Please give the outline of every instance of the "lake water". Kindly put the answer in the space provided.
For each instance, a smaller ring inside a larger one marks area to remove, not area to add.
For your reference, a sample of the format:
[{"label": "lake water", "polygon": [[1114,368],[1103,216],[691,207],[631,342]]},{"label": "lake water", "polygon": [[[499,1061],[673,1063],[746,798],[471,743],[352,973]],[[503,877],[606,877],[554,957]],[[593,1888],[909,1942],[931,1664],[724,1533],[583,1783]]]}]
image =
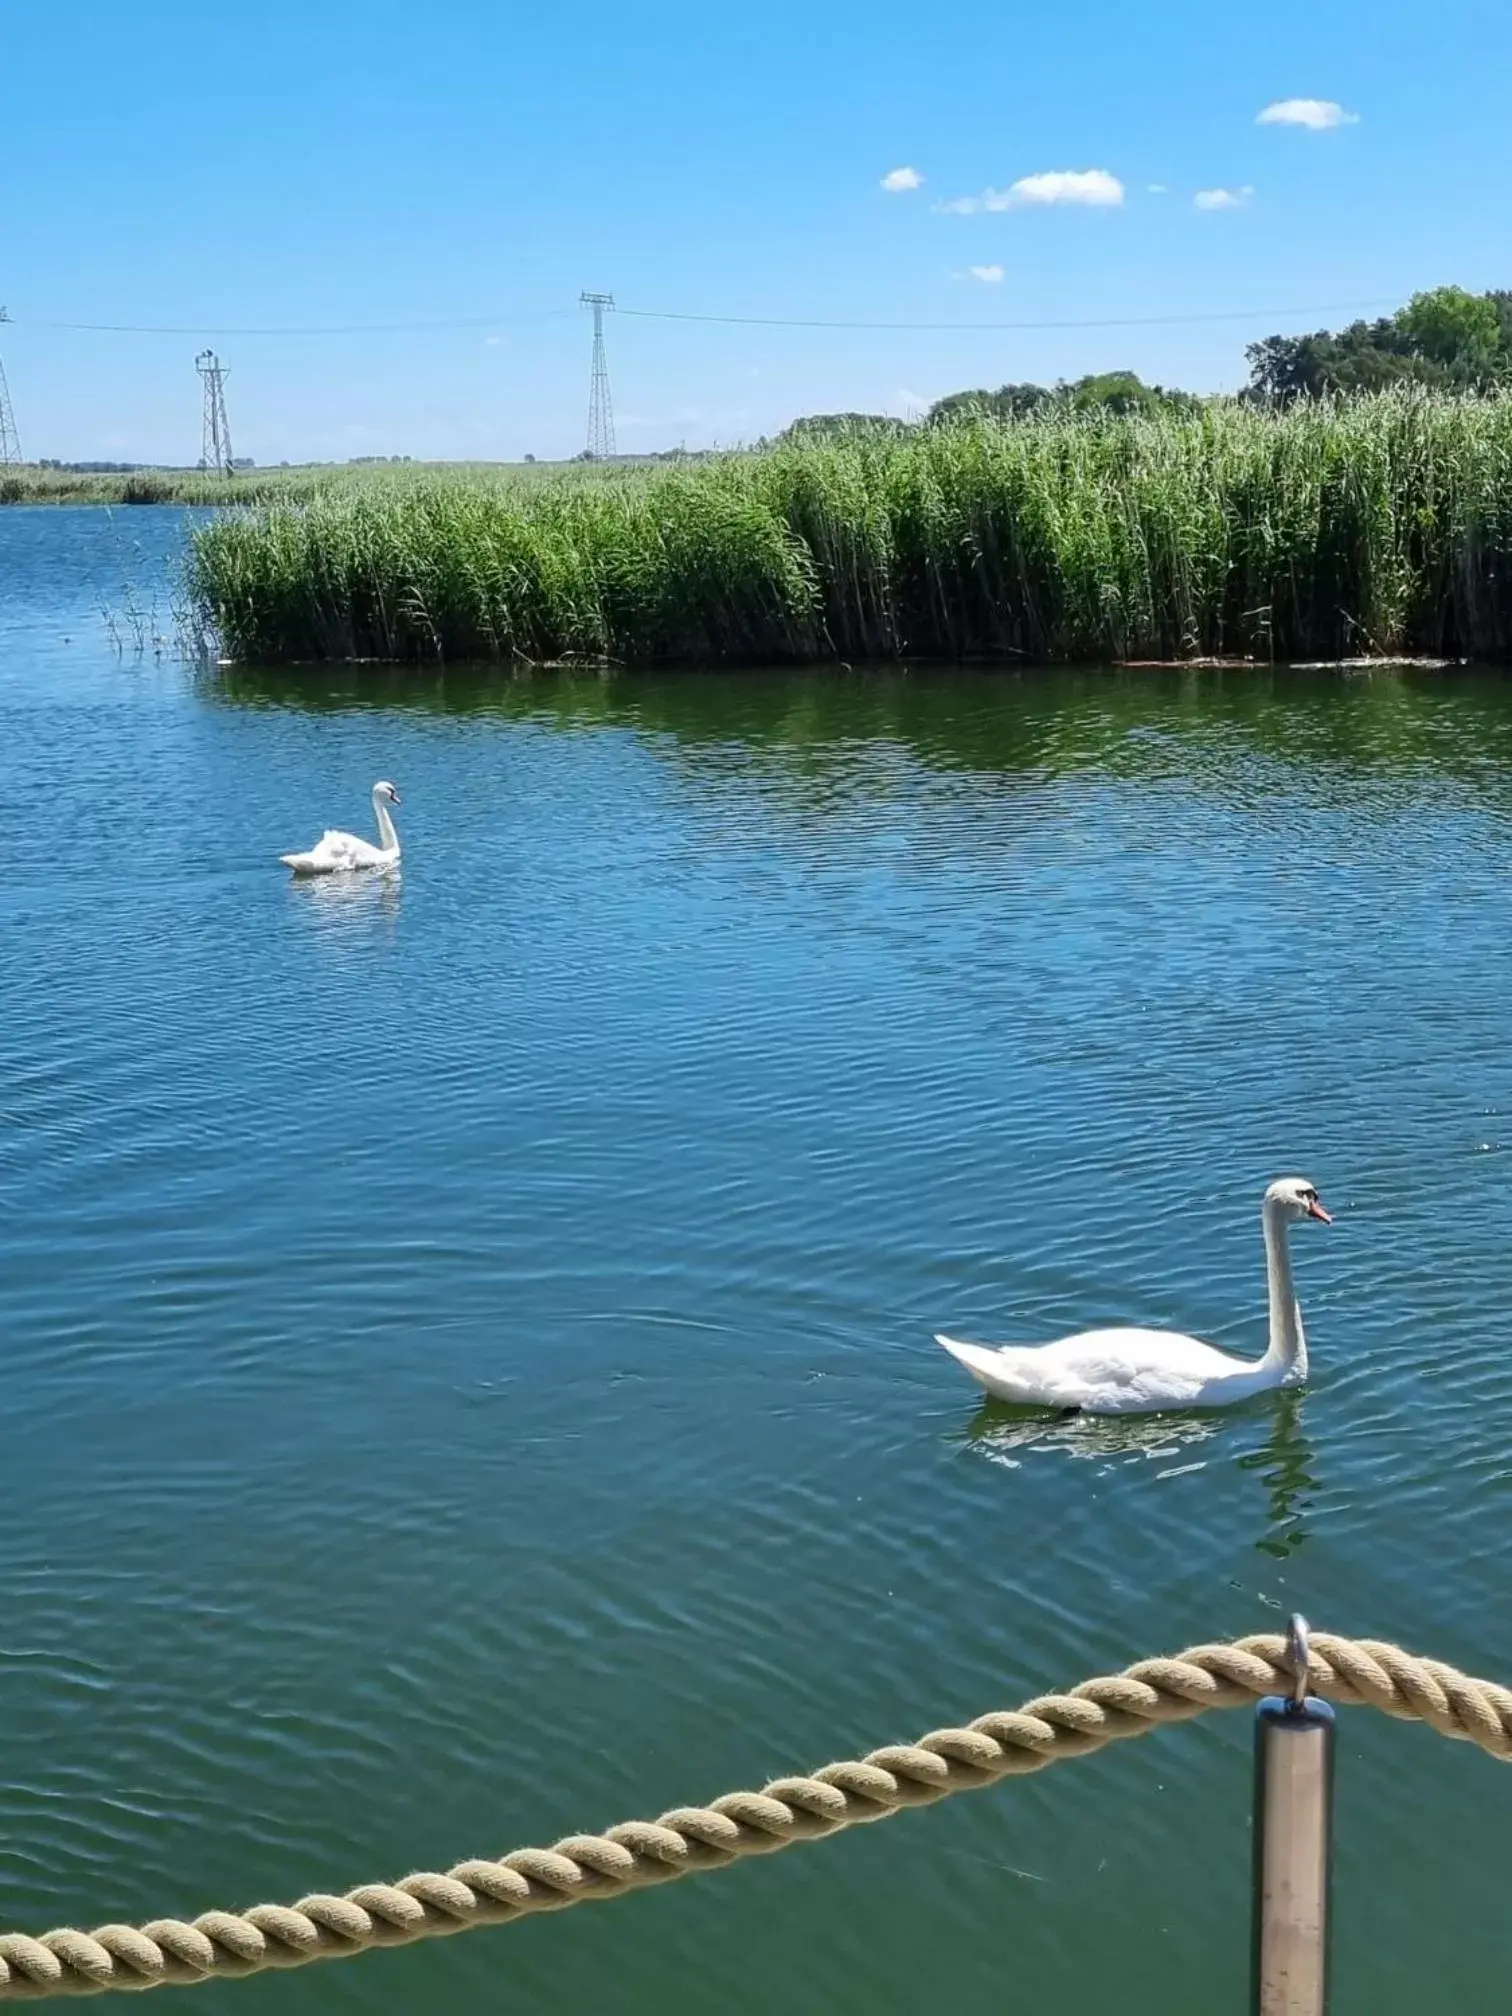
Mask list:
[{"label": "lake water", "polygon": [[[180,513],[0,511],[0,1921],[21,1930],[285,1899],[646,1815],[1000,1706],[1190,1641],[1276,1627],[1286,1612],[1511,1677],[1512,688],[1498,675],[764,674],[623,678],[194,670],[164,654]],[[766,2012],[1205,2016],[1246,2006],[1249,1717],[1237,1713],[780,1857],[596,1910],[194,1994],[205,2012]],[[1508,1970],[1503,1864],[1512,1781],[1476,1753],[1357,1711],[1341,1728],[1336,2010],[1352,2016],[1491,2007]],[[1264,1344],[1259,1193],[1286,1172],[1313,1176],[1338,1220],[1293,1238],[1315,1369],[1309,1390],[1219,1417],[1103,1425],[989,1411],[931,1331],[1033,1340],[1104,1319],[1169,1323],[1245,1351]],[[400,787],[403,879],[296,887],[276,859],[335,823],[364,829],[375,777]]]}]

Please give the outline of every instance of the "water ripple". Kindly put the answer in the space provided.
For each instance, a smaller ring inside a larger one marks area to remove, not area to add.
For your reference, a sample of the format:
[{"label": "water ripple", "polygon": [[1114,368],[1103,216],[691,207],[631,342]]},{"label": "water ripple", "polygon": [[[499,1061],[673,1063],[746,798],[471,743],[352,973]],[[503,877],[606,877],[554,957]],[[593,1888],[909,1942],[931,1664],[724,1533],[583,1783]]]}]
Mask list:
[{"label": "water ripple", "polygon": [[[334,671],[197,675],[69,644],[112,555],[74,516],[0,515],[0,556],[18,585],[0,682],[9,782],[0,815],[0,1272],[9,1453],[0,1473],[0,1913],[26,1927],[292,1895],[610,1822],[915,1732],[1189,1639],[1257,1628],[1291,1609],[1507,1674],[1498,1516],[1508,1503],[1504,1117],[1512,1108],[1512,949],[1503,923],[1512,808],[1512,699],[1499,679],[876,674],[440,682]],[[1247,1732],[1234,1717],[610,1913],[279,1979],[288,2010],[494,2009],[504,1963],[512,2006],[841,2010],[1000,2006],[1005,1925],[1017,1990],[1049,2009],[1163,2006],[1173,1977],[1194,2008],[1241,1997]],[[1312,1384],[1217,1418],[1063,1423],[986,1406],[930,1340],[937,1326],[1032,1340],[1105,1319],[1172,1323],[1244,1352],[1265,1342],[1259,1192],[1288,1170],[1319,1180],[1338,1223],[1295,1237]],[[1489,2000],[1496,1838],[1476,1764],[1391,1728],[1349,1724],[1349,1882],[1403,1929],[1390,1951],[1345,1913],[1338,1966],[1360,2008],[1406,2010],[1404,1982],[1435,1978],[1449,2007]],[[403,878],[293,888],[275,858],[330,822],[359,822],[375,775],[403,789]],[[178,521],[145,512],[138,537],[167,566]]]}]

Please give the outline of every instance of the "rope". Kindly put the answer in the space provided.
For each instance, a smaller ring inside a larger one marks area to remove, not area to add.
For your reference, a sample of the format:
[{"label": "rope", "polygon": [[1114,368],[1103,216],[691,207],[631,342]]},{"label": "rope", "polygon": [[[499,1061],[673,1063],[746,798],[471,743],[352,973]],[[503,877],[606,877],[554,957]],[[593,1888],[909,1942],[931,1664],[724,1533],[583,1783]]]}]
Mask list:
[{"label": "rope", "polygon": [[[0,2003],[238,1977],[445,1935],[602,1898],[783,1848],[1092,1752],[1114,1741],[1292,1688],[1283,1637],[1268,1633],[1139,1662],[1117,1675],[1087,1680],[1066,1693],[1035,1697],[1016,1711],[998,1712],[799,1777],[779,1778],[757,1792],[733,1792],[707,1806],[675,1808],[653,1822],[632,1822],[532,1849],[332,1895],[308,1895],[292,1907],[260,1905],[240,1914],[211,1910],[191,1922],[161,1918],[138,1928],[122,1925],[0,1936]],[[1319,1634],[1310,1641],[1311,1691],[1342,1703],[1371,1706],[1512,1761],[1512,1691],[1385,1643]]]}]

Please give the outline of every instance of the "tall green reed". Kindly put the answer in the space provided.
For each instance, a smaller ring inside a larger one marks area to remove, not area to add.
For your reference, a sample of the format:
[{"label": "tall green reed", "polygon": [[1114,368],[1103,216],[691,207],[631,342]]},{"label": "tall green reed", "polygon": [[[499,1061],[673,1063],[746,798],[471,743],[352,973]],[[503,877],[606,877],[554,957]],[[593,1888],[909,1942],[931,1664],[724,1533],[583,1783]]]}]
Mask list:
[{"label": "tall green reed", "polygon": [[1040,662],[1226,656],[1274,659],[1405,653],[1512,657],[1512,399],[1463,401],[1395,392],[1348,404],[1296,407],[1278,416],[1228,403],[1145,419],[1065,415],[797,444],[670,469],[595,473],[593,480],[500,488],[464,478],[369,484],[221,518],[195,536],[193,591],[232,657],[269,660],[463,658],[677,663],[975,657]]}]

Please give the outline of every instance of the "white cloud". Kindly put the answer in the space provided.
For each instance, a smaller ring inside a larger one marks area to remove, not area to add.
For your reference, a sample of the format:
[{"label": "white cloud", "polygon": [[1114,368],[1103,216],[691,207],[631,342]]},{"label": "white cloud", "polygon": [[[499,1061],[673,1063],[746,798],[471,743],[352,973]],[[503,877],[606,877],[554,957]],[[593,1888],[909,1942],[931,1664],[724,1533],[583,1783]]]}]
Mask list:
[{"label": "white cloud", "polygon": [[490,335],[483,338],[485,347],[497,347],[501,344],[503,339],[497,335]]},{"label": "white cloud", "polygon": [[1011,186],[1008,195],[1012,205],[1048,205],[1069,204],[1096,207],[1117,207],[1122,205],[1125,193],[1123,184],[1106,170],[1093,169],[1084,171],[1052,171],[1022,178]]},{"label": "white cloud", "polygon": [[1245,206],[1255,192],[1250,184],[1236,189],[1214,188],[1197,191],[1193,197],[1194,207],[1204,211],[1232,210]]},{"label": "white cloud", "polygon": [[1090,207],[1120,207],[1125,200],[1124,184],[1104,168],[1079,171],[1048,171],[1020,178],[1004,190],[989,188],[979,196],[954,199],[939,206],[943,211],[965,215],[981,211],[998,212],[1021,208],[1067,205]]},{"label": "white cloud", "polygon": [[1005,269],[999,264],[988,264],[984,265],[974,265],[969,268],[970,275],[978,281],[987,284],[998,284],[1003,281]]},{"label": "white cloud", "polygon": [[1338,102],[1304,98],[1295,98],[1274,102],[1263,109],[1257,116],[1256,123],[1270,125],[1288,125],[1315,131],[1325,131],[1348,125],[1360,123],[1360,115],[1346,111]]},{"label": "white cloud", "polygon": [[1168,193],[1168,185],[1161,183],[1151,183],[1147,185],[1147,193],[1153,195],[1163,195]]},{"label": "white cloud", "polygon": [[891,194],[915,190],[922,186],[925,179],[921,173],[911,166],[901,166],[890,171],[881,178],[880,187]]}]

